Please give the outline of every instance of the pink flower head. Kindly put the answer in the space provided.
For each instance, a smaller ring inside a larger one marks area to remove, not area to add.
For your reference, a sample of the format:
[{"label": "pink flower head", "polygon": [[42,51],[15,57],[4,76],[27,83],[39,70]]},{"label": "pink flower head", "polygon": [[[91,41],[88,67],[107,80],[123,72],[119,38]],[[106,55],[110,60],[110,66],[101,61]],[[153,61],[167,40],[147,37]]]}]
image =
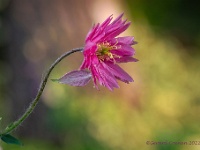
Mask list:
[{"label": "pink flower head", "polygon": [[[112,22],[112,16],[109,17],[101,24],[94,25],[87,35],[85,42],[85,46],[83,51],[84,59],[82,64],[79,70],[68,73],[58,80],[61,83],[69,84],[73,86],[83,86],[87,84],[91,78],[93,78],[94,84],[98,90],[97,80],[99,84],[104,86],[111,90],[115,88],[119,88],[117,81],[117,79],[122,81],[126,83],[133,82],[133,80],[130,75],[129,75],[121,68],[116,64],[119,63],[135,62],[138,60],[132,57],[135,53],[135,50],[130,46],[136,44],[133,37],[129,36],[121,37],[116,37],[123,32],[129,27],[130,23],[122,20],[123,13],[114,20]],[[90,70],[88,71],[85,70]]]}]

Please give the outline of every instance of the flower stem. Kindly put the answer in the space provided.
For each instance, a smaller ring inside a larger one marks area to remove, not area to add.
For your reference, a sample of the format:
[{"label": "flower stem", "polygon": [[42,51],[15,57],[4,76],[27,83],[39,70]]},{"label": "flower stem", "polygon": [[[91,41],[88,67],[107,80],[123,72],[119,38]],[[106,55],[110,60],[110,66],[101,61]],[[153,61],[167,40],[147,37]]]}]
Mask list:
[{"label": "flower stem", "polygon": [[58,58],[50,67],[46,72],[42,79],[40,84],[39,89],[35,98],[30,104],[29,106],[21,117],[17,120],[12,123],[8,126],[6,128],[0,135],[7,134],[11,132],[17,128],[17,127],[21,125],[24,120],[32,113],[38,102],[42,94],[45,87],[50,74],[56,65],[63,59],[71,54],[76,52],[81,51],[84,49],[82,48],[75,48],[77,49],[72,49],[72,50],[65,53]]}]

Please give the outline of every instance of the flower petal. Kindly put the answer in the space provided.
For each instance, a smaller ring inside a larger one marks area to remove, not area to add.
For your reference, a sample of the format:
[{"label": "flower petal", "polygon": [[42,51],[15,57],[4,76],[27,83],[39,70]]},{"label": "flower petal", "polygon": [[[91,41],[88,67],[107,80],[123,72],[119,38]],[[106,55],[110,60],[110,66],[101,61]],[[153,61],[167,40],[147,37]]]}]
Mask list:
[{"label": "flower petal", "polygon": [[118,37],[111,40],[110,42],[112,45],[121,44],[133,45],[137,43],[137,42],[134,41],[134,37],[130,36],[127,36],[123,37]]},{"label": "flower petal", "polygon": [[109,67],[107,67],[110,71],[110,73],[111,71],[113,75],[118,79],[126,83],[133,82],[133,81],[132,77],[128,74],[122,69],[117,65],[115,64],[109,63],[105,64]]},{"label": "flower petal", "polygon": [[72,71],[66,74],[62,77],[59,80],[58,78],[58,82],[64,84],[68,84],[72,86],[85,86],[90,80],[92,76],[90,72],[83,70],[75,70],[77,71]]},{"label": "flower petal", "polygon": [[106,25],[107,27],[108,25],[111,21],[113,17],[112,16],[114,15],[110,15],[101,25],[101,28],[104,29],[105,29]]},{"label": "flower petal", "polygon": [[112,23],[112,24],[116,24],[119,20],[120,22],[122,18],[123,17],[124,13],[120,14]]},{"label": "flower petal", "polygon": [[100,24],[98,22],[98,24],[93,26],[93,27],[88,33],[86,37],[85,43],[86,42],[91,41],[91,39],[94,35],[98,29]]},{"label": "flower petal", "polygon": [[135,54],[135,50],[129,45],[119,45],[121,46],[117,49],[116,49],[109,51],[113,54],[120,56],[133,56]]},{"label": "flower petal", "polygon": [[[91,69],[91,71],[94,77],[93,77],[95,80],[96,82],[96,78],[99,82],[99,84],[104,86],[111,90],[113,90],[115,88],[119,88],[119,86],[115,78],[115,76],[113,76],[113,74],[106,68],[104,68],[108,66],[102,64],[105,64],[102,62],[100,63],[99,63],[98,67],[94,66]],[[95,81],[94,83],[96,83]],[[96,84],[95,85],[96,87]]]},{"label": "flower petal", "polygon": [[[117,36],[123,32],[129,27],[131,23],[130,22],[126,23],[124,21],[121,25],[120,23],[116,28],[118,29],[115,29],[115,26],[114,26],[110,29],[113,29],[111,31],[107,31],[106,36],[105,34],[104,40],[109,40],[116,37]],[[113,30],[114,28],[115,30]]]},{"label": "flower petal", "polygon": [[128,57],[124,56],[126,57],[114,58],[114,60],[115,62],[120,63],[134,62],[137,62],[139,60],[137,59],[132,57],[126,56]]}]

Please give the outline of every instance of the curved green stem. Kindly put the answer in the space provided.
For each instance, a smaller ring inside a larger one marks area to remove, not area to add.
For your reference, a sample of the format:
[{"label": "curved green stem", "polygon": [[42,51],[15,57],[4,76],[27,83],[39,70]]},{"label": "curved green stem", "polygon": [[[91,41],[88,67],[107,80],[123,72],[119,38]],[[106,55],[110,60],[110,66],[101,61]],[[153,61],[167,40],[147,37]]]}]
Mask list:
[{"label": "curved green stem", "polygon": [[81,51],[84,49],[82,48],[75,48],[77,49],[72,49],[72,50],[65,53],[58,58],[50,67],[46,72],[44,76],[41,81],[38,92],[34,100],[31,102],[29,106],[21,117],[17,120],[12,123],[8,126],[6,128],[0,135],[7,134],[11,132],[19,126],[32,112],[37,104],[42,94],[48,79],[50,74],[56,65],[63,59],[71,54],[76,52]]}]

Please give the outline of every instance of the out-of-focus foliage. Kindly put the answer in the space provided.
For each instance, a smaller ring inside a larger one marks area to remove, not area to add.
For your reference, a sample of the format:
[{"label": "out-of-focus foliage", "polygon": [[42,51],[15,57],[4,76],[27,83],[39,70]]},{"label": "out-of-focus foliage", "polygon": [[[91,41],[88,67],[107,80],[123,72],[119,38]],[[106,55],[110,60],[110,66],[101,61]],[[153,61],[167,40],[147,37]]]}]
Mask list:
[{"label": "out-of-focus foliage", "polygon": [[[8,82],[11,76],[10,74],[11,74],[9,65],[5,62],[6,56],[5,47],[6,49],[7,43],[7,37],[5,31],[5,29],[6,27],[4,22],[3,19],[5,16],[5,12],[9,2],[9,0],[0,0],[0,119],[3,115],[7,114],[5,113],[11,109],[9,108],[5,108],[5,104],[6,106],[9,102],[4,101],[7,97],[7,93],[8,89],[5,86]],[[2,122],[3,119],[5,122],[7,119],[2,118],[0,121],[0,127],[3,123]]]},{"label": "out-of-focus foliage", "polygon": [[200,24],[199,13],[200,7],[200,3],[199,1],[195,1],[191,2],[187,0],[165,0],[167,1],[154,0],[149,2],[148,0],[126,0],[127,4],[128,7],[134,18],[147,19],[151,26],[154,30],[156,34],[160,34],[165,37],[165,34],[170,34],[172,35],[180,41],[183,46],[190,47],[186,50],[192,54],[197,53],[199,54],[199,50],[195,49],[196,47],[200,48],[199,42],[200,40],[200,27],[199,29]]},{"label": "out-of-focus foliage", "polygon": [[[101,86],[100,92],[93,88],[92,83],[83,88],[73,87],[62,85],[52,82],[48,83],[43,96],[43,103],[49,108],[44,120],[45,124],[45,131],[49,131],[49,134],[45,132],[45,136],[39,135],[35,137],[23,139],[22,134],[19,139],[26,145],[19,147],[2,144],[3,149],[15,149],[34,150],[39,149],[58,150],[105,150],[132,150],[136,149],[141,150],[195,150],[199,149],[199,145],[188,146],[184,145],[146,145],[146,141],[165,142],[165,141],[178,142],[200,141],[200,123],[199,119],[200,109],[200,86],[199,82],[200,72],[200,58],[198,54],[198,42],[191,47],[186,43],[168,32],[174,33],[172,29],[177,29],[181,37],[183,33],[189,41],[198,41],[199,35],[199,31],[195,32],[191,32],[196,26],[195,21],[197,9],[195,5],[194,11],[187,11],[186,20],[184,20],[181,12],[185,5],[179,1],[168,1],[158,2],[155,0],[151,2],[141,1],[130,1],[126,3],[123,0],[124,6],[128,6],[133,18],[127,18],[132,21],[131,29],[126,33],[129,35],[134,35],[138,44],[134,46],[136,50],[136,57],[140,62],[129,64],[124,64],[122,67],[133,76],[135,82],[128,85],[120,83],[121,88],[111,92]],[[81,62],[82,56],[79,54],[75,54],[57,66],[50,78],[58,77],[70,69],[75,69]],[[6,106],[5,101],[1,100],[0,109],[4,111]],[[4,82],[4,78],[1,73],[0,78],[0,83]],[[0,95],[3,90],[1,83]],[[23,130],[25,127],[21,126],[19,130]],[[8,68],[1,64],[1,68]],[[171,19],[172,25],[167,21]],[[195,53],[187,53],[190,51],[195,51]],[[190,34],[194,35],[191,40]],[[154,29],[159,27],[159,31]],[[75,64],[69,66],[66,64]],[[193,18],[187,17],[188,16],[193,16]],[[179,24],[183,25],[178,28]],[[41,116],[36,119],[40,120]],[[190,20],[190,25],[187,20]],[[178,9],[174,8],[181,7]]]}]

